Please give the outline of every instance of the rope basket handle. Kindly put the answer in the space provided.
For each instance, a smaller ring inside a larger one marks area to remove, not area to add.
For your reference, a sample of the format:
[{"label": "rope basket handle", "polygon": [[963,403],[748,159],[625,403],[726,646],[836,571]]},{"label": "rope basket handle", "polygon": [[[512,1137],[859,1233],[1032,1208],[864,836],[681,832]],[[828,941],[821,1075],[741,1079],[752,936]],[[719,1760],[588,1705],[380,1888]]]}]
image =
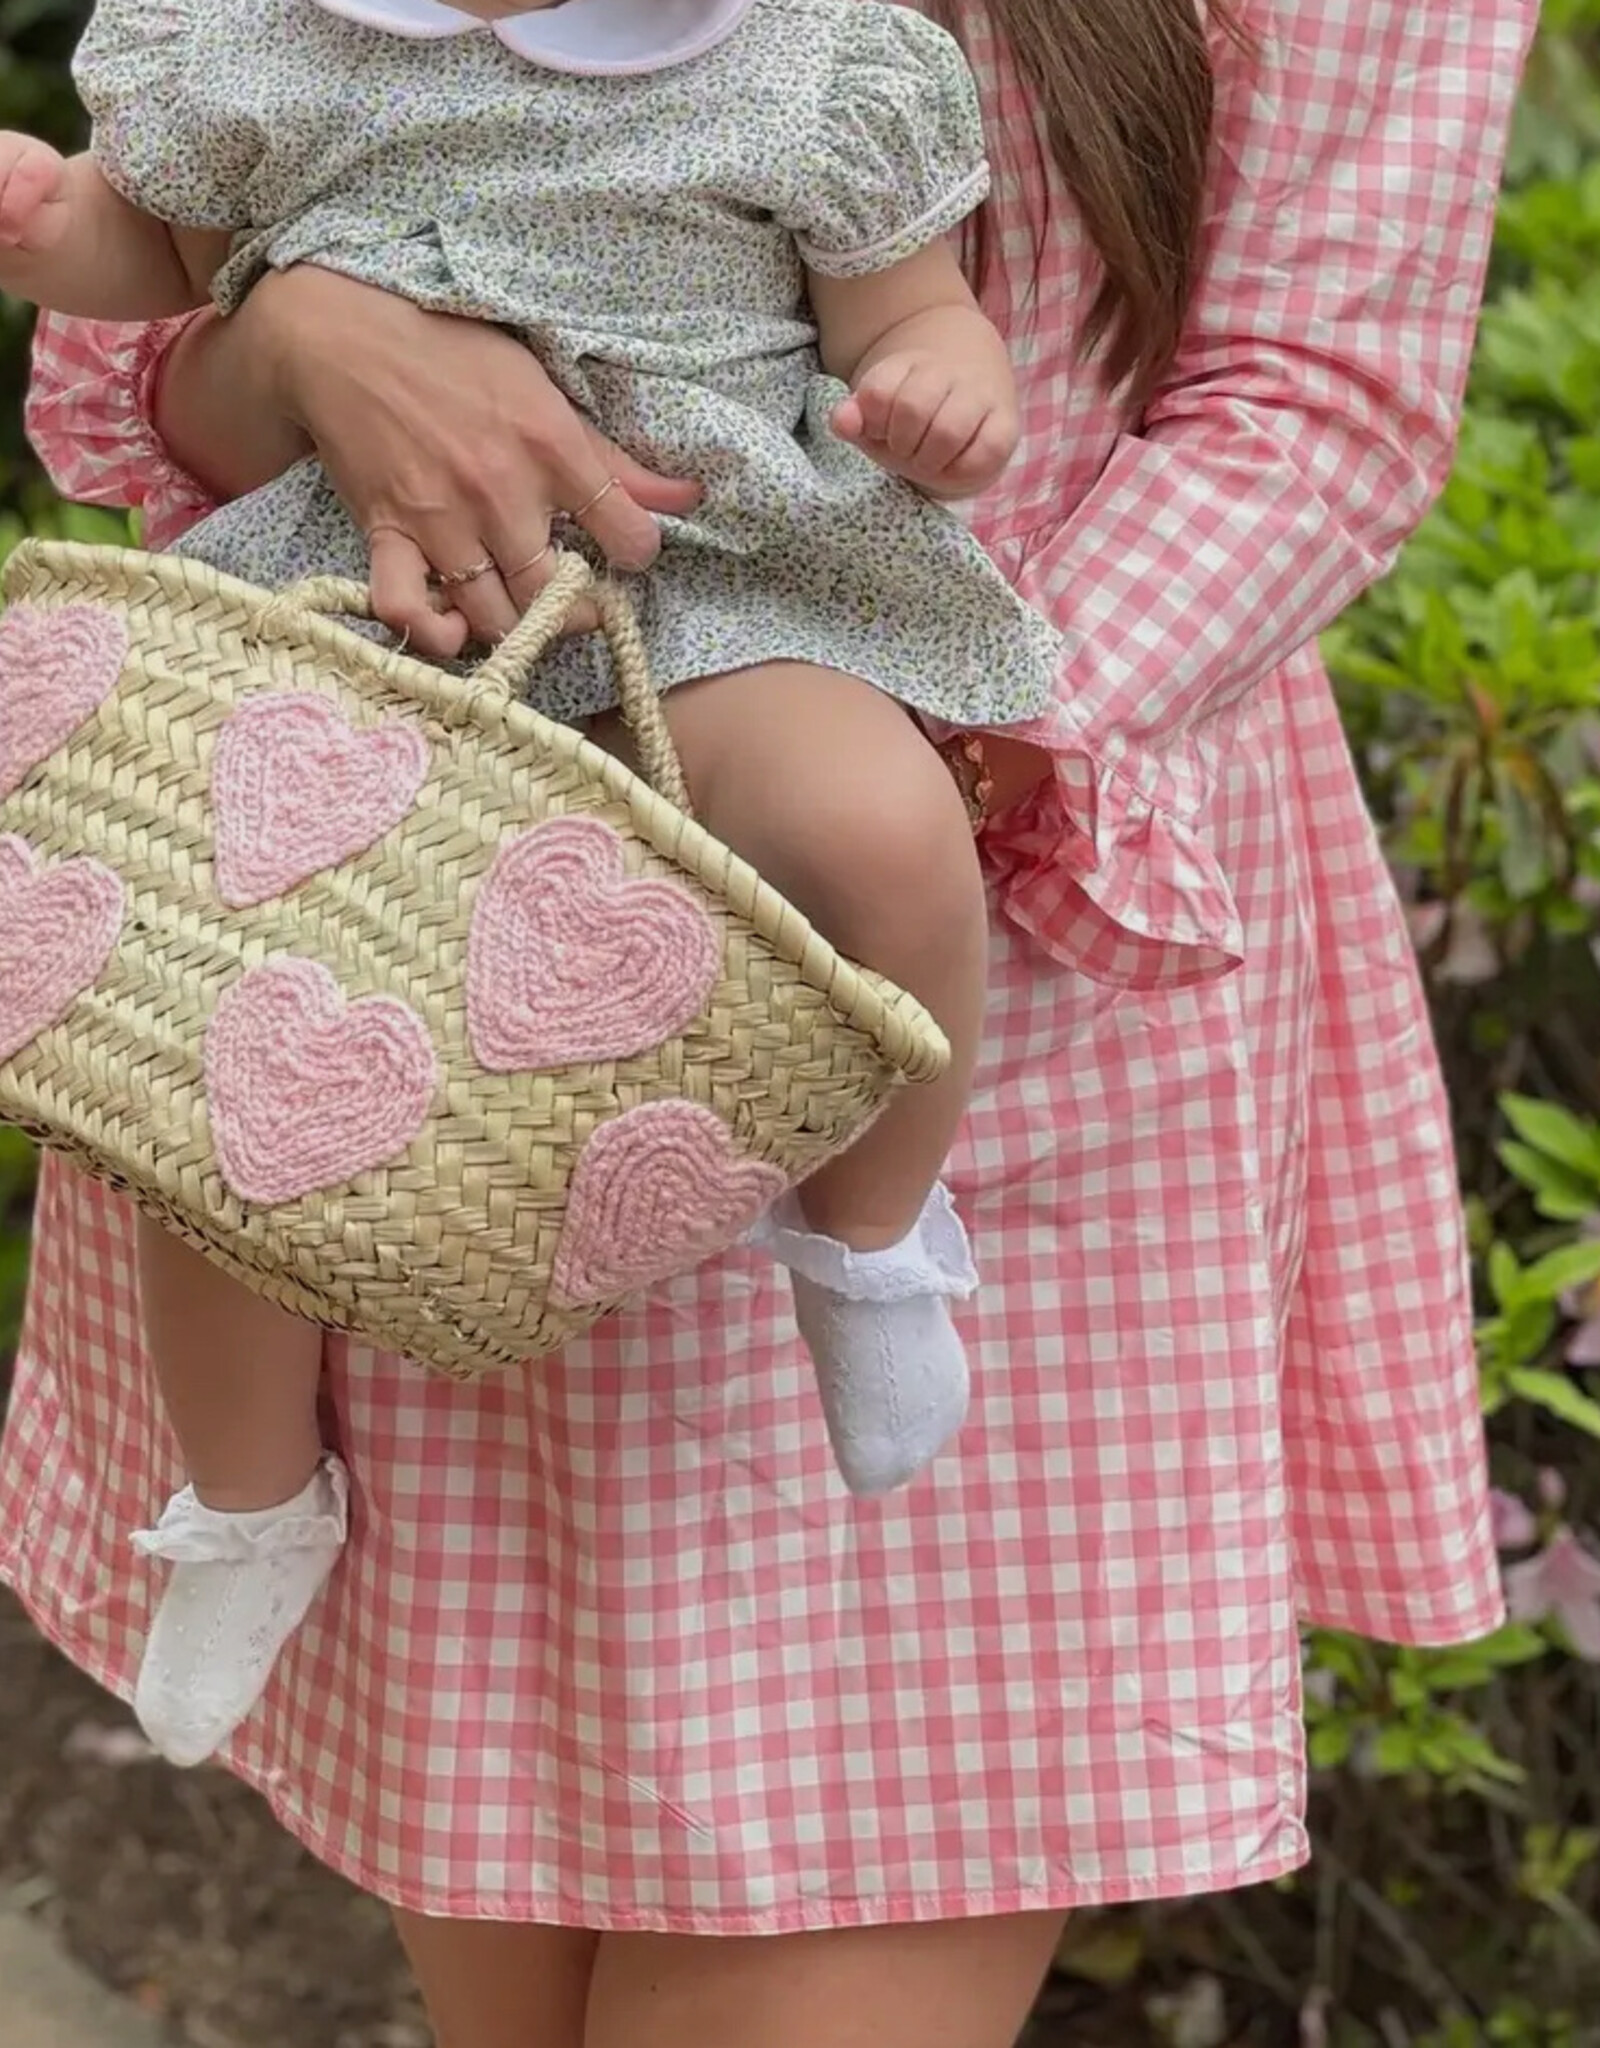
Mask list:
[{"label": "rope basket handle", "polygon": [[[523,618],[470,676],[461,679],[460,699],[449,715],[463,721],[481,711],[498,711],[511,702],[579,604],[586,599],[594,604],[613,661],[619,705],[637,747],[641,771],[654,790],[674,807],[692,816],[681,765],[649,668],[643,641],[631,607],[621,591],[595,575],[580,556],[562,551],[550,579]],[[369,590],[353,580],[316,576],[286,586],[262,615],[261,626],[290,624],[294,615],[372,619]]]}]

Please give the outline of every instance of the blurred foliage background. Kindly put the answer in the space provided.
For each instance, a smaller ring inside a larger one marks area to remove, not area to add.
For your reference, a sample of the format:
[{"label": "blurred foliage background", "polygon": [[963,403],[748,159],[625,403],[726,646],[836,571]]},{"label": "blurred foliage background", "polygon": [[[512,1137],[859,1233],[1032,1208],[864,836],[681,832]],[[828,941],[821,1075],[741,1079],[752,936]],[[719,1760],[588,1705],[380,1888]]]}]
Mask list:
[{"label": "blurred foliage background", "polygon": [[[1323,2048],[1580,2048],[1600,2034],[1600,1321],[1600,0],[1548,0],[1511,153],[1491,282],[1455,479],[1394,574],[1326,636],[1349,731],[1410,915],[1450,1080],[1478,1268],[1484,1399],[1493,1437],[1499,1525],[1515,1619],[1498,1638],[1471,1650],[1424,1655],[1320,1635],[1307,1644],[1308,1719],[1320,1856],[1309,1876],[1262,1892],[1163,1911],[1082,1916],[1070,1931],[1039,2027],[1053,2041],[1052,2012],[1101,2039],[1091,2011],[1137,2013],[1138,2038],[1202,2048],[1249,2040]],[[0,121],[72,141],[76,120],[63,69],[82,14],[77,0],[0,0]],[[0,309],[0,553],[25,529],[106,534],[106,518],[56,506],[31,465],[19,427],[28,320],[15,306]],[[0,1359],[15,1341],[32,1162],[22,1141],[0,1130]]]}]

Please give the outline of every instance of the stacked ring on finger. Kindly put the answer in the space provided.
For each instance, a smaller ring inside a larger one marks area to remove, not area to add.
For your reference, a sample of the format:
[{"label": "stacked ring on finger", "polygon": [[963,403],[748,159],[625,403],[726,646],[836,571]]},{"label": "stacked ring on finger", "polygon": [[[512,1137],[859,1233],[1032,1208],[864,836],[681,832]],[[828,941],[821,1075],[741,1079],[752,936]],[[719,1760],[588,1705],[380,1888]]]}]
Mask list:
[{"label": "stacked ring on finger", "polygon": [[569,524],[579,522],[620,485],[620,478],[612,475],[588,498],[575,508],[556,514],[559,521]]},{"label": "stacked ring on finger", "polygon": [[494,571],[496,567],[495,559],[490,555],[463,569],[437,572],[434,579],[440,589],[454,588],[469,584]]},{"label": "stacked ring on finger", "polygon": [[554,552],[555,542],[548,542],[535,555],[520,565],[503,572],[504,580],[508,583],[528,573],[545,561]]},{"label": "stacked ring on finger", "polygon": [[573,509],[568,516],[574,520],[580,520],[604,500],[620,483],[620,478],[614,475],[608,477],[599,489],[579,506]]}]

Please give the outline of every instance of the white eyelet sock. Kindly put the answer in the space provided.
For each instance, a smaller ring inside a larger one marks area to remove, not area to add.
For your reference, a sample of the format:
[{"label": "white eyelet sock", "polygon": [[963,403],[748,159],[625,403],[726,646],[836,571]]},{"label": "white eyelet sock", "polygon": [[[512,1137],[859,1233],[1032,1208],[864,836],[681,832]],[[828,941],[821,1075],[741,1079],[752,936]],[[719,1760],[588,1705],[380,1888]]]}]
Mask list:
[{"label": "white eyelet sock", "polygon": [[914,1230],[895,1246],[864,1253],[806,1229],[797,1197],[786,1197],[755,1230],[751,1240],[791,1271],[798,1328],[811,1354],[834,1456],[847,1485],[860,1496],[879,1496],[907,1483],[951,1440],[966,1417],[970,1391],[969,1365],[948,1304],[971,1294],[979,1283],[965,1231],[943,1186],[935,1187]]},{"label": "white eyelet sock", "polygon": [[137,1718],[156,1751],[176,1765],[190,1767],[211,1756],[257,1704],[284,1644],[300,1624],[341,1554],[348,1527],[348,1475],[341,1461],[329,1454],[300,1493],[275,1507],[239,1514],[208,1509],[188,1486],[171,1498],[154,1529],[134,1533],[133,1544],[144,1555],[170,1563],[173,1568],[146,1642],[134,1701]]}]

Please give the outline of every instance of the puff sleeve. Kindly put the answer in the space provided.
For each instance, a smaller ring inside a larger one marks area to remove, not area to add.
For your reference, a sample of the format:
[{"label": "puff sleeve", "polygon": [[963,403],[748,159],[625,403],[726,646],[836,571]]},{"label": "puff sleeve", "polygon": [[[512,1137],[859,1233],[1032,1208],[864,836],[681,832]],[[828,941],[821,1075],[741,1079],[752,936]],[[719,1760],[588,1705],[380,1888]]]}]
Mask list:
[{"label": "puff sleeve", "polygon": [[808,267],[819,274],[847,279],[887,270],[951,231],[983,201],[989,185],[976,83],[956,40],[921,15],[884,0],[865,0],[844,10],[822,94],[814,143],[798,157],[789,225]]},{"label": "puff sleeve", "polygon": [[92,123],[91,152],[110,183],[136,208],[176,227],[225,230],[249,225],[248,185],[260,156],[260,135],[246,115],[229,109],[215,87],[215,67],[206,62],[206,41],[220,9],[205,13],[196,0],[100,0],[73,60],[73,78]]}]

